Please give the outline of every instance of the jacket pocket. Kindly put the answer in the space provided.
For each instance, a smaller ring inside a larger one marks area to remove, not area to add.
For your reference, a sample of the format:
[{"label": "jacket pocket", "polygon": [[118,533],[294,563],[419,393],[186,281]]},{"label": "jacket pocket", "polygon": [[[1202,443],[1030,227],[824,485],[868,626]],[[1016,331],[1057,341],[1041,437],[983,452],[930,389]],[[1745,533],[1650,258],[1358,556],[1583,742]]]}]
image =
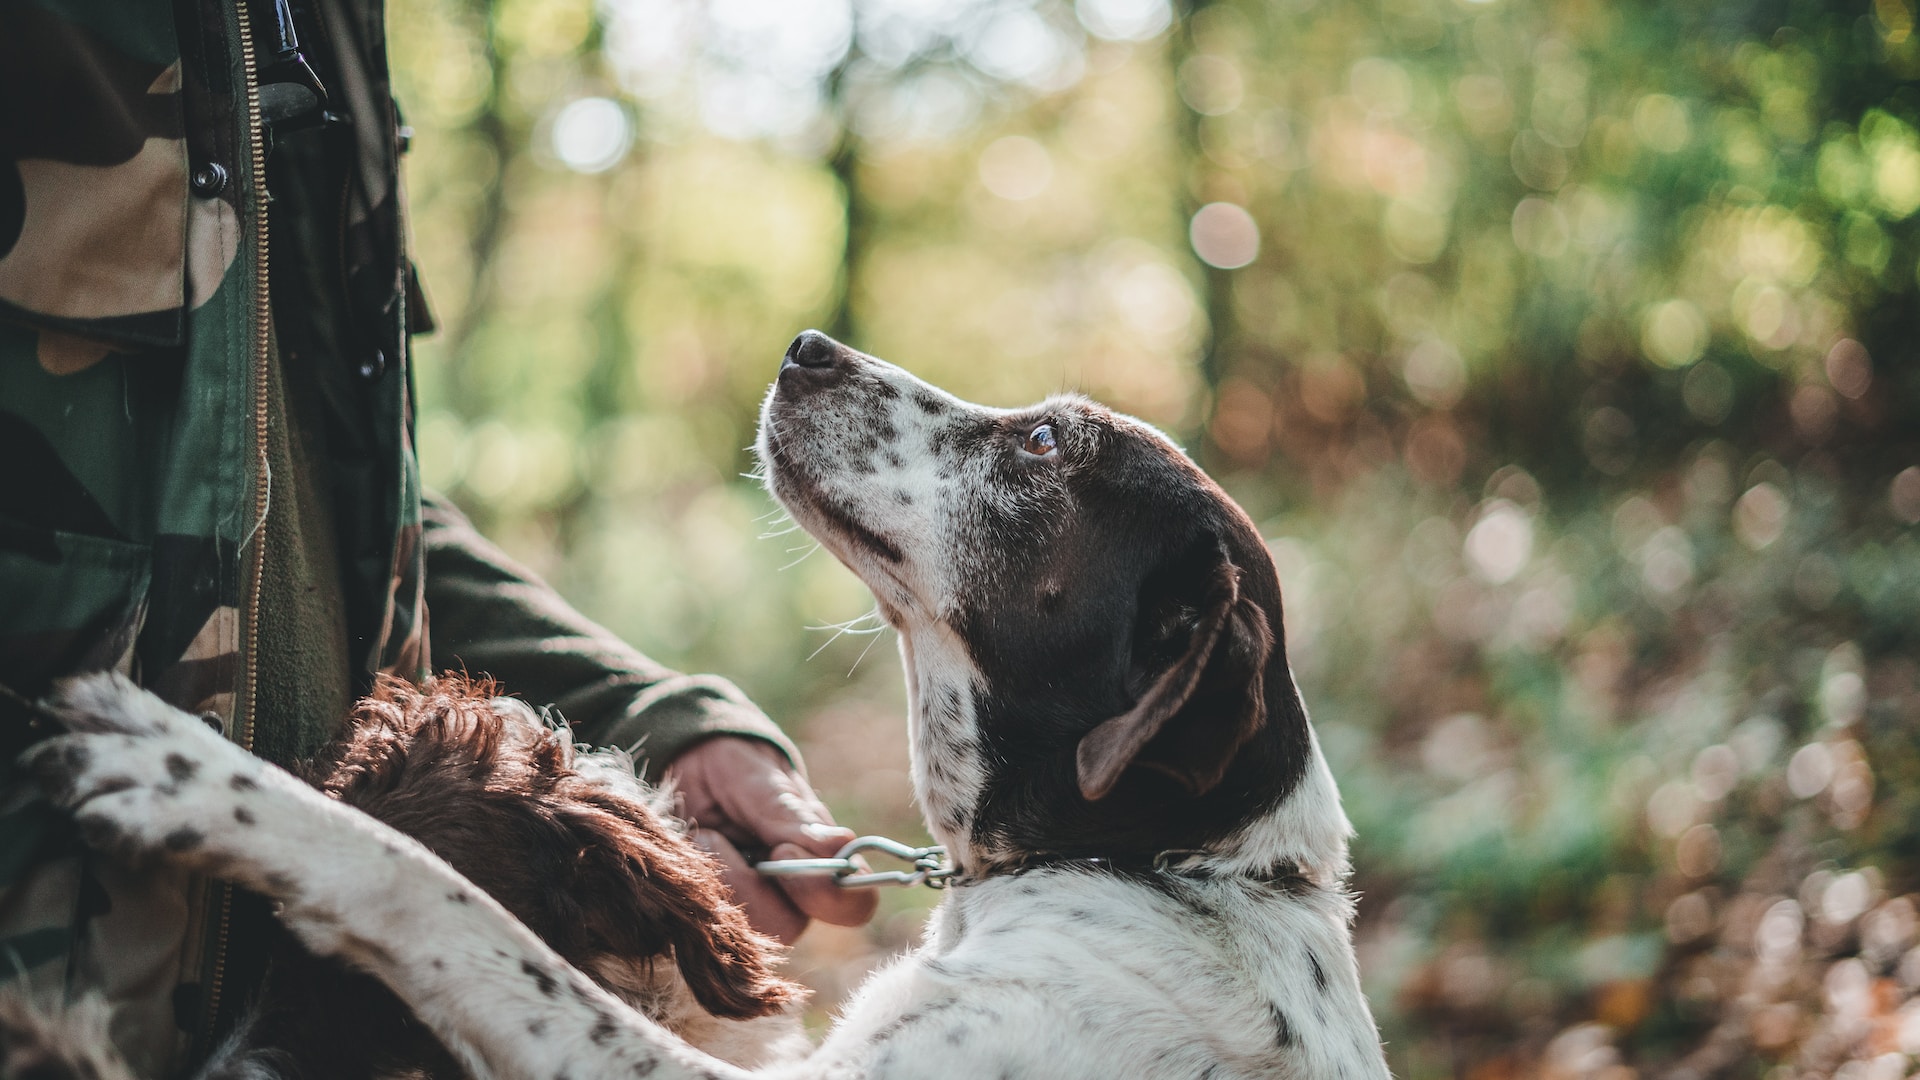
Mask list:
[{"label": "jacket pocket", "polygon": [[65,675],[127,666],[145,614],[151,571],[151,551],[146,545],[31,526],[0,514],[0,626],[0,682],[29,698],[44,694],[54,680]]}]

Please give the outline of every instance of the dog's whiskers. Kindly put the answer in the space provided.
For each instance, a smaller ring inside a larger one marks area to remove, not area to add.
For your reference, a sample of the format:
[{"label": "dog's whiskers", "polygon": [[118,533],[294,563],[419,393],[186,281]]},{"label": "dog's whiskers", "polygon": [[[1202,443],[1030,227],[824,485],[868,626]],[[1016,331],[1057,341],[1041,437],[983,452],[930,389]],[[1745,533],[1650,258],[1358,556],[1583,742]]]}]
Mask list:
[{"label": "dog's whiskers", "polygon": [[[877,607],[863,614],[842,622],[807,626],[806,629],[814,631],[837,631],[841,633],[867,633],[876,632],[884,627],[884,623],[880,621],[880,613]],[[874,619],[875,625],[864,627],[860,625]]]},{"label": "dog's whiskers", "polygon": [[[758,539],[763,540],[775,539],[799,531],[802,527],[786,508],[776,503],[772,509],[754,519],[756,524],[767,523],[769,529],[759,534]],[[790,547],[789,554],[800,549]]]},{"label": "dog's whiskers", "polygon": [[884,624],[867,631],[860,631],[870,635],[868,643],[862,650],[848,670],[847,677],[851,677],[879,639],[879,632],[885,628]]},{"label": "dog's whiskers", "polygon": [[[804,552],[790,562],[780,567],[778,572],[784,572],[790,570],[804,562],[821,549],[821,543],[815,542]],[[799,549],[789,549],[789,553]]]},{"label": "dog's whiskers", "polygon": [[[849,634],[871,636],[878,635],[886,626],[877,607],[864,614],[840,623],[806,627],[811,631],[834,631],[833,635],[805,658],[810,662],[843,636]],[[870,620],[874,620],[874,625],[862,626]],[[864,658],[866,650],[860,656]],[[871,648],[870,641],[867,649]],[[856,668],[859,660],[855,661]]]}]

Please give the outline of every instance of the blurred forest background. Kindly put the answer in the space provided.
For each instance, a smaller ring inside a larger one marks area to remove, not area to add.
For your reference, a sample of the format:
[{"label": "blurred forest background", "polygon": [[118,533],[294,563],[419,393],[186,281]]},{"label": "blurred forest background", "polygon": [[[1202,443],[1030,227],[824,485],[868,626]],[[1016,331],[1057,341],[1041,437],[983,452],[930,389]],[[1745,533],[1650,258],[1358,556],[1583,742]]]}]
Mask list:
[{"label": "blurred forest background", "polygon": [[[780,527],[747,471],[755,407],[793,333],[815,325],[972,399],[1010,406],[1077,388],[1175,432],[1263,525],[1282,569],[1292,658],[1355,825],[1361,967],[1398,1077],[1907,1077],[1920,1050],[1915,895],[1920,885],[1920,279],[1920,41],[1911,0],[1218,0],[393,0],[391,21],[418,257],[441,330],[419,345],[419,447],[426,477],[589,612],[666,662],[733,676],[797,734],[836,813],[860,830],[919,836],[907,786],[899,664],[855,579]],[[931,894],[892,892],[869,931],[812,930],[794,959],[827,1008],[880,956],[914,939]]]}]

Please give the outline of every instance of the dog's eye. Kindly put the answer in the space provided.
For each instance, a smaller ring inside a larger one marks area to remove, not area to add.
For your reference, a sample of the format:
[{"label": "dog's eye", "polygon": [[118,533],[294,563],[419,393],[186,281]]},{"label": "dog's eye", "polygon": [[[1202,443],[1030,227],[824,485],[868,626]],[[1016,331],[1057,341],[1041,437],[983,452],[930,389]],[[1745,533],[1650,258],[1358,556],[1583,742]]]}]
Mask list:
[{"label": "dog's eye", "polygon": [[1029,433],[1023,448],[1028,453],[1038,456],[1046,456],[1056,451],[1057,445],[1055,434],[1051,426],[1047,424],[1040,424]]}]

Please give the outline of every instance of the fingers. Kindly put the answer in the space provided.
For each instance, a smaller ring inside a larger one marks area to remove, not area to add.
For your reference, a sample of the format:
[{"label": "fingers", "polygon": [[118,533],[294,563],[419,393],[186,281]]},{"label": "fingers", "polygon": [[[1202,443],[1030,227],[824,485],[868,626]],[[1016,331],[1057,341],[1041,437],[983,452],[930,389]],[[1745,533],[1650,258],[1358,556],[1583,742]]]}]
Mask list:
[{"label": "fingers", "polygon": [[[802,778],[785,767],[783,762],[768,778],[764,798],[743,800],[737,808],[737,822],[770,848],[770,859],[789,859],[832,856],[858,835],[853,830],[834,824],[831,814]],[[841,926],[859,926],[869,921],[877,907],[878,896],[869,889],[841,889],[830,877],[785,877],[773,883],[805,916]]]},{"label": "fingers", "polygon": [[[760,740],[720,737],[696,745],[677,758],[670,770],[690,817],[702,828],[716,830],[749,847],[765,848],[773,859],[830,857],[857,835],[854,831],[835,824],[829,811],[776,748]],[[728,878],[739,896],[758,895],[764,908],[774,896],[799,916],[803,928],[806,918],[818,918],[834,925],[857,926],[870,920],[879,900],[870,890],[843,890],[826,877],[796,877],[770,881],[753,872],[742,857],[742,873]],[[750,906],[749,915],[763,932],[780,934],[775,925],[763,924]],[[738,854],[738,846],[729,841],[728,847]]]},{"label": "fingers", "polygon": [[[873,889],[842,889],[829,876],[815,877],[786,877],[778,879],[775,885],[796,908],[806,916],[834,925],[851,927],[863,925],[871,919],[878,905],[878,895]],[[832,854],[840,845],[835,845],[824,853],[794,844],[780,844],[771,853],[771,859],[790,859]],[[847,839],[853,838],[851,831],[847,830]]]},{"label": "fingers", "polygon": [[745,911],[754,928],[788,945],[793,944],[805,929],[808,919],[781,890],[756,872],[735,845],[715,829],[697,829],[692,839],[721,862],[724,876],[733,891],[735,900]]},{"label": "fingers", "polygon": [[695,745],[675,760],[667,773],[678,789],[682,814],[698,826],[716,828],[748,847],[770,849],[781,844],[797,844],[810,855],[829,856],[854,837],[853,831],[835,825],[829,812],[776,748],[764,741],[721,736]]},{"label": "fingers", "polygon": [[835,824],[830,812],[798,775],[783,767],[777,767],[764,774],[762,782],[745,785],[731,807],[733,820],[770,848],[789,844],[802,850],[793,857],[829,857],[857,836],[853,830]]}]

